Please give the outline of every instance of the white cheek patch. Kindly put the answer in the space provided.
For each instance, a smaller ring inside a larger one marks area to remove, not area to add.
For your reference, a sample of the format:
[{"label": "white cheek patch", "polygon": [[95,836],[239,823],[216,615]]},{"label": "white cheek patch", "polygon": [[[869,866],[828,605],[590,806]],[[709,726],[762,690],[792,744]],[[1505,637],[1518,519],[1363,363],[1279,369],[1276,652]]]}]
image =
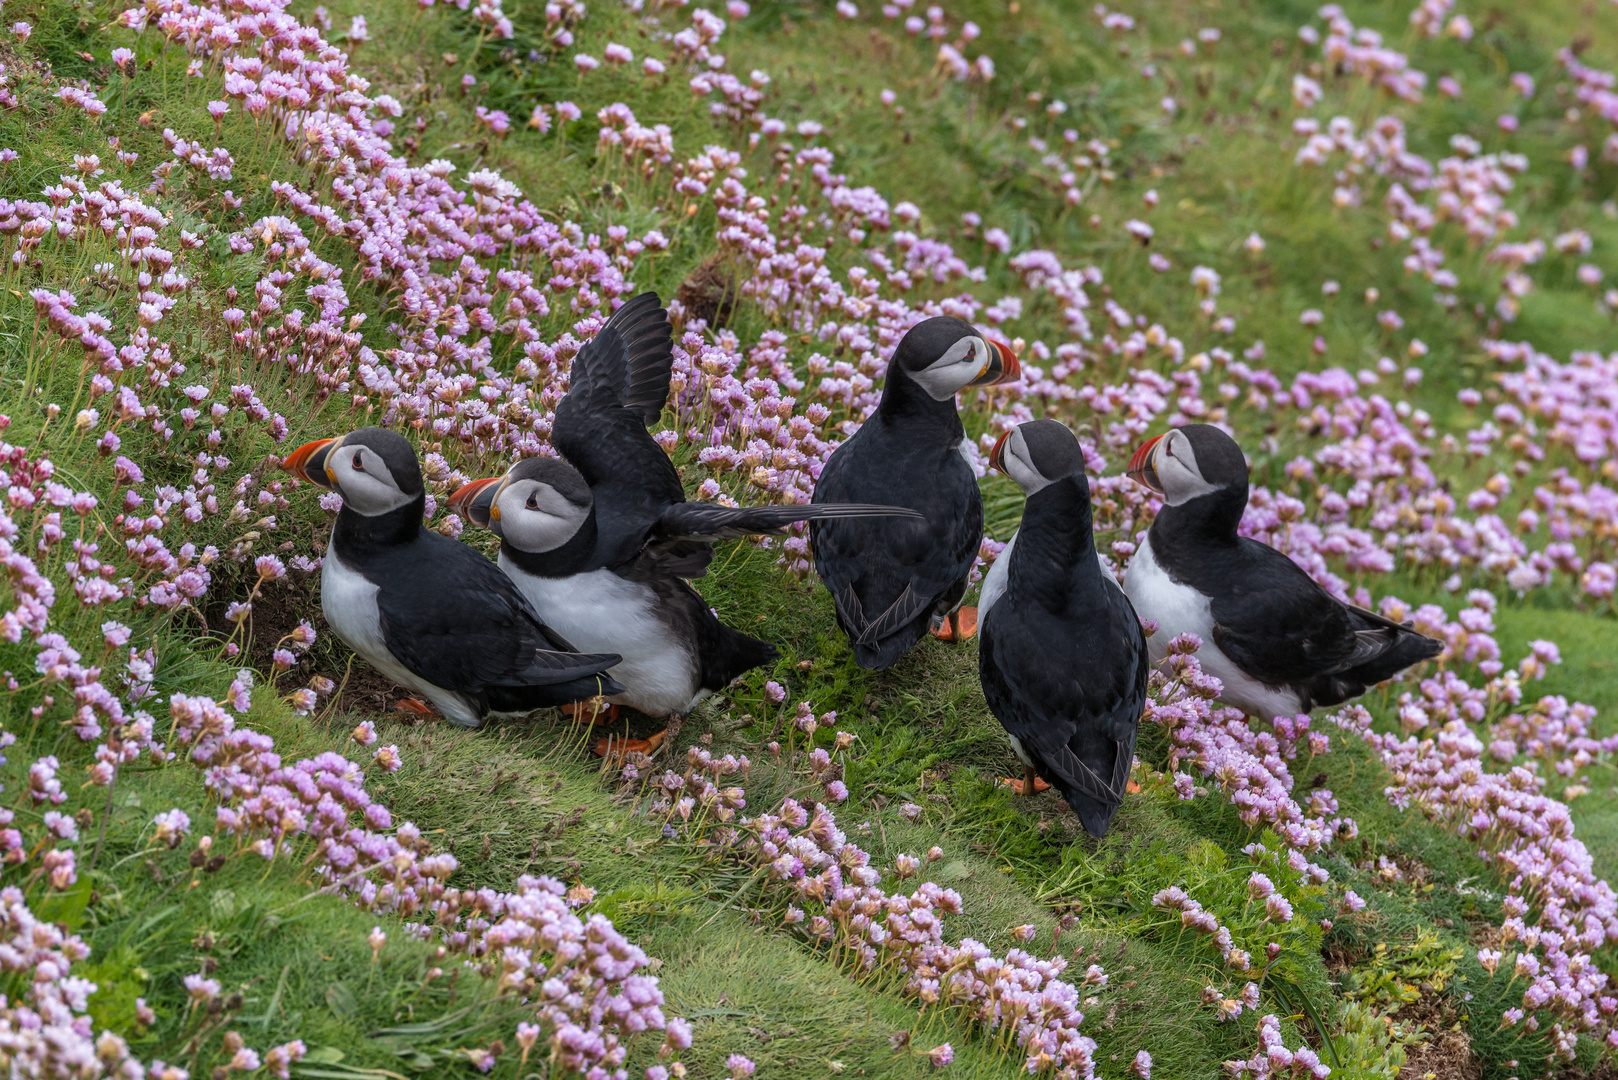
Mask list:
[{"label": "white cheek patch", "polygon": [[982,374],[988,364],[990,353],[988,345],[979,337],[969,336],[959,340],[938,360],[924,369],[908,374],[936,401],[948,400]]},{"label": "white cheek patch", "polygon": [[1019,429],[1008,439],[1004,455],[1004,463],[1006,472],[1022,489],[1027,496],[1032,496],[1052,482],[1040,473],[1029,460],[1029,452]]},{"label": "white cheek patch", "polygon": [[1155,468],[1168,505],[1177,506],[1201,496],[1222,490],[1204,479],[1197,464],[1190,440],[1176,433],[1167,438],[1156,453]]},{"label": "white cheek patch", "polygon": [[[340,446],[329,456],[327,464],[346,506],[363,516],[372,517],[383,515],[409,504],[413,497],[402,492],[379,455],[363,446]],[[363,468],[354,468],[356,457]]]},{"label": "white cheek patch", "polygon": [[[587,517],[589,510],[568,500],[549,485],[530,480],[508,485],[498,499],[500,535],[517,550],[530,553],[542,553],[561,547],[577,533]],[[529,508],[528,501],[532,497],[537,508]]]}]

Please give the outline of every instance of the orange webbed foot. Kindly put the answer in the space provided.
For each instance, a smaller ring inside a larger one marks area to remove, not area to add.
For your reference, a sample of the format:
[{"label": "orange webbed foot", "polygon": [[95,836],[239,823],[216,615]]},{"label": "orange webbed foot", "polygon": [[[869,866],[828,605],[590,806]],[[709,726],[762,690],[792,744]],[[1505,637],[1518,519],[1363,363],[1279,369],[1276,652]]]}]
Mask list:
[{"label": "orange webbed foot", "polygon": [[561,706],[563,714],[575,720],[587,720],[593,724],[615,723],[619,717],[620,706],[616,704],[608,704],[602,698],[589,701],[573,703]]},{"label": "orange webbed foot", "polygon": [[392,707],[393,711],[411,714],[421,718],[439,718],[440,714],[428,704],[417,698],[406,698],[395,701]]},{"label": "orange webbed foot", "polygon": [[1036,777],[1032,780],[1032,791],[1028,790],[1028,786],[1025,779],[999,778],[997,782],[1000,786],[1008,787],[1015,794],[1021,796],[1049,790],[1051,785],[1047,782]]},{"label": "orange webbed foot", "polygon": [[939,628],[933,631],[933,635],[942,641],[952,643],[964,642],[975,636],[978,629],[977,607],[963,606],[950,614]]},{"label": "orange webbed foot", "polygon": [[633,739],[614,735],[598,740],[590,749],[595,756],[607,758],[614,764],[622,764],[630,753],[635,752],[651,755],[661,746],[669,732],[665,729],[643,739]]}]

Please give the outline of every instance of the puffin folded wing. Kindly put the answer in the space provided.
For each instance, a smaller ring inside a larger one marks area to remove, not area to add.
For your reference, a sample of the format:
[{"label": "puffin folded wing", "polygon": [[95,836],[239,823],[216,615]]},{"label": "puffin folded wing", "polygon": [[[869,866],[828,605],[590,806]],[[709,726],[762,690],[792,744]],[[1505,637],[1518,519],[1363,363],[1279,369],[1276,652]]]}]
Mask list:
[{"label": "puffin folded wing", "polygon": [[852,600],[851,608],[861,621],[850,621],[851,627],[857,631],[853,642],[858,645],[872,645],[895,633],[917,618],[932,603],[929,597],[917,593],[912,584],[907,584],[898,597],[880,614],[873,620],[863,623],[863,608],[851,585],[845,591]]},{"label": "puffin folded wing", "polygon": [[1106,778],[1075,754],[1067,743],[1058,741],[1060,734],[1044,727],[1030,737],[1023,737],[1024,745],[1031,747],[1040,760],[1068,787],[1111,810],[1122,804],[1133,753],[1126,753],[1122,744],[1109,739],[1113,749],[1113,760],[1108,764]]},{"label": "puffin folded wing", "polygon": [[563,682],[598,674],[620,663],[622,659],[621,655],[612,653],[592,654],[535,649],[530,657],[530,663],[519,671],[515,681],[524,685],[546,685]]},{"label": "puffin folded wing", "polygon": [[1215,598],[1211,606],[1214,644],[1246,675],[1268,686],[1301,685],[1327,672],[1342,671],[1361,646],[1346,606],[1322,588],[1289,558],[1263,545],[1253,544],[1262,554],[1261,572],[1268,588]]},{"label": "puffin folded wing", "polygon": [[563,682],[598,673],[620,661],[612,654],[584,654],[560,651],[546,635],[547,628],[506,577],[489,561],[456,543],[453,547],[471,557],[456,558],[463,573],[452,580],[458,585],[429,592],[406,589],[382,590],[377,597],[388,650],[410,671],[434,685],[458,692],[475,692],[494,685],[543,685]]}]

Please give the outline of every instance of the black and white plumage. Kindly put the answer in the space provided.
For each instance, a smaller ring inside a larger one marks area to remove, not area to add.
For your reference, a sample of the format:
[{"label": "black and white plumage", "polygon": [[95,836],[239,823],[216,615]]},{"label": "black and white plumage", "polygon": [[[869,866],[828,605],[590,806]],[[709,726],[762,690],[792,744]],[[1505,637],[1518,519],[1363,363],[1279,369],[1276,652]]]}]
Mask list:
[{"label": "black and white plumage", "polygon": [[1147,699],[1149,652],[1141,624],[1124,592],[1098,561],[1094,545],[1092,511],[1082,449],[1071,431],[1053,419],[1020,424],[998,442],[991,461],[1028,493],[1016,544],[1002,553],[996,564],[1007,563],[1002,591],[979,600],[980,676],[987,704],[1006,730],[1026,769],[1023,793],[1029,795],[1034,773],[1058,789],[1092,836],[1105,836],[1127,789],[1140,719]]},{"label": "black and white plumage", "polygon": [[308,443],[290,455],[283,466],[295,475],[344,496],[322,567],[322,609],[326,622],[341,640],[390,679],[426,699],[454,724],[476,728],[490,715],[518,715],[619,689],[603,672],[620,658],[613,654],[582,654],[544,623],[495,565],[469,547],[423,528],[425,491],[414,449],[399,433],[367,427],[340,437]]},{"label": "black and white plumage", "polygon": [[834,597],[839,624],[852,643],[857,664],[870,670],[886,669],[960,606],[983,533],[983,511],[977,480],[961,449],[965,434],[954,399],[961,389],[1015,380],[1019,375],[1017,360],[1006,345],[984,338],[970,323],[944,315],[920,322],[903,337],[890,361],[882,398],[873,416],[831,455],[816,482],[814,503],[888,502],[917,511],[926,522],[822,521],[810,525],[816,570]]},{"label": "black and white plumage", "polygon": [[646,430],[659,416],[668,394],[672,369],[671,328],[655,294],[645,293],[627,302],[573,360],[569,392],[558,405],[551,439],[565,459],[533,458],[517,463],[504,476],[470,483],[453,496],[450,505],[474,524],[491,528],[501,537],[499,565],[546,621],[581,647],[621,654],[610,674],[624,688],[610,699],[653,716],[684,715],[701,699],[751,669],[775,661],[777,647],[722,624],[686,578],[704,576],[716,541],[760,534],[781,534],[789,524],[815,517],[906,513],[882,506],[806,506],[730,507],[687,501],[675,466]]},{"label": "black and white plumage", "polygon": [[1223,701],[1267,720],[1343,703],[1442,651],[1443,644],[1371,611],[1337,600],[1283,553],[1237,533],[1249,496],[1248,466],[1241,449],[1227,434],[1210,425],[1188,425],[1152,439],[1135,451],[1128,474],[1166,500],[1127,569],[1124,587],[1139,613],[1160,626],[1152,641],[1154,662],[1161,661],[1171,638],[1193,632],[1204,642],[1197,656],[1203,669],[1223,682]]}]

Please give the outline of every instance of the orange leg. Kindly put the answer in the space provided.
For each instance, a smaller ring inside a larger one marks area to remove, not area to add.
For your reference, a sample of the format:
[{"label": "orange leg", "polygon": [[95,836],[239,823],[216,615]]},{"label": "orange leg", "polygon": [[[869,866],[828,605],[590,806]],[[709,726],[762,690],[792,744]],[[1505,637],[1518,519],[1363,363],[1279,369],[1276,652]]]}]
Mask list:
[{"label": "orange leg", "polygon": [[616,704],[607,704],[602,698],[589,701],[567,704],[562,706],[563,714],[576,720],[586,719],[593,724],[615,723],[618,719],[620,706]]},{"label": "orange leg", "polygon": [[963,606],[950,614],[939,628],[933,632],[935,637],[946,642],[959,643],[974,637],[978,630],[977,607]]},{"label": "orange leg", "polygon": [[438,718],[440,714],[429,705],[417,698],[407,698],[395,701],[392,707],[393,711],[413,714],[422,718]]},{"label": "orange leg", "polygon": [[591,747],[591,751],[595,756],[609,758],[613,763],[622,764],[630,752],[638,752],[650,755],[663,743],[668,733],[667,728],[644,739],[633,739],[614,735],[599,740]]},{"label": "orange leg", "polygon": [[1010,788],[1016,795],[1025,796],[1049,790],[1050,784],[1036,776],[1033,768],[1025,768],[1024,778],[1020,779],[1002,778],[998,780],[998,784]]}]

